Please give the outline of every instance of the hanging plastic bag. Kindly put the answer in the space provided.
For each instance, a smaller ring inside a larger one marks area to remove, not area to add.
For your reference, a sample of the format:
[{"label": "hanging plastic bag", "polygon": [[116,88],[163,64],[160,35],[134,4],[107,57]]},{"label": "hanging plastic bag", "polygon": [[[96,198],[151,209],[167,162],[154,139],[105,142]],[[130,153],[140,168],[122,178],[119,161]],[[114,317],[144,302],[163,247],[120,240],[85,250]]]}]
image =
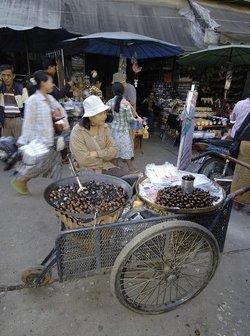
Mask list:
[{"label": "hanging plastic bag", "polygon": [[19,148],[19,150],[22,156],[22,163],[28,166],[31,166],[36,165],[43,161],[48,157],[50,150],[47,146],[40,142],[39,140],[35,139],[28,144],[23,146]]}]

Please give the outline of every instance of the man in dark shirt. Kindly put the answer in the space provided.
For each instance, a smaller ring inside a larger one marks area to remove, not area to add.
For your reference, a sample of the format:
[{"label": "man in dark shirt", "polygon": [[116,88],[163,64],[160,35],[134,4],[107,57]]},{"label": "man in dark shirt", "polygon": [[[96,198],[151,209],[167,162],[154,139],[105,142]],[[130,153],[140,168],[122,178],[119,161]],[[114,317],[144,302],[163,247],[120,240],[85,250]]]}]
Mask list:
[{"label": "man in dark shirt", "polygon": [[135,87],[133,85],[126,82],[126,75],[122,73],[118,72],[114,74],[113,73],[113,78],[112,83],[118,82],[122,84],[124,88],[123,98],[126,99],[136,110],[136,105],[137,95]]},{"label": "man in dark shirt", "polygon": [[[53,90],[51,94],[56,100],[59,100],[65,97],[72,97],[72,93],[70,91],[72,88],[74,84],[75,83],[71,80],[61,89],[59,89],[54,83],[54,87]],[[48,74],[52,76],[53,79],[56,74],[57,70],[57,64],[55,60],[56,59],[51,59],[47,58],[49,59],[44,60],[43,64],[44,66],[44,70],[46,70]]]},{"label": "man in dark shirt", "polygon": [[155,113],[156,109],[155,102],[155,95],[154,91],[150,91],[148,97],[143,101],[142,106],[142,107],[144,114],[148,119],[149,132],[153,132],[154,130]]}]

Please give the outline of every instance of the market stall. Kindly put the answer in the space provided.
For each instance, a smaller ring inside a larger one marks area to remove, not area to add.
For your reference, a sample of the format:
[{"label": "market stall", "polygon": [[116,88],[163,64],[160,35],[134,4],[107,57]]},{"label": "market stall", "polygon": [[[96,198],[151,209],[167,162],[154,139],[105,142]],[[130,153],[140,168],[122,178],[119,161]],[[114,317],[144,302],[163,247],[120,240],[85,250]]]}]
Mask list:
[{"label": "market stall", "polygon": [[225,46],[213,47],[195,52],[189,54],[181,57],[178,61],[181,66],[181,72],[193,82],[195,80],[199,82],[198,92],[199,96],[196,107],[195,122],[195,127],[194,138],[221,138],[227,130],[227,122],[235,103],[243,98],[247,83],[246,81],[250,67],[250,47],[247,45],[223,45]]}]

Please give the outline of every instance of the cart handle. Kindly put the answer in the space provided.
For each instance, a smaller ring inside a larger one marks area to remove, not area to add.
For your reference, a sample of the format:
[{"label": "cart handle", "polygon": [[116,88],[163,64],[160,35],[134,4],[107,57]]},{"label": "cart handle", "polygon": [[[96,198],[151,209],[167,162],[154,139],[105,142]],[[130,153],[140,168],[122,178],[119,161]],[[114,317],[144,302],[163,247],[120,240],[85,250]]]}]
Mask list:
[{"label": "cart handle", "polygon": [[250,164],[248,164],[240,160],[234,158],[228,155],[227,155],[220,153],[219,155],[226,160],[228,160],[238,164],[248,169],[250,169]]},{"label": "cart handle", "polygon": [[227,155],[213,151],[207,151],[200,155],[193,158],[192,161],[195,161],[199,159],[208,155],[213,156],[218,156],[226,160],[228,160],[238,164],[248,169],[250,169],[250,165],[244,162],[234,158],[228,155]]},{"label": "cart handle", "polygon": [[250,191],[250,186],[246,186],[244,187],[243,187],[239,189],[234,192],[230,193],[227,197],[228,198],[233,199],[238,196]]}]

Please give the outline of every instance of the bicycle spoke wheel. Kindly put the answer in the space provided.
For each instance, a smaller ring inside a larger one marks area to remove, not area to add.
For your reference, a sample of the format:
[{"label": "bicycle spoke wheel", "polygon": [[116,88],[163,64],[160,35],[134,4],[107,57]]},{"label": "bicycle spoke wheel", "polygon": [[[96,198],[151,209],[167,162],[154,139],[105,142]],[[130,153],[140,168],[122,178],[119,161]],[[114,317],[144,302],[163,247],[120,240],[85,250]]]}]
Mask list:
[{"label": "bicycle spoke wheel", "polygon": [[170,221],[153,226],[141,233],[128,243],[117,258],[111,273],[111,290],[117,297],[122,304],[135,311],[154,314],[169,311],[186,302],[198,294],[208,283],[214,274],[218,264],[219,258],[219,250],[218,245],[214,237],[208,230],[197,224],[191,222],[181,221]]}]

